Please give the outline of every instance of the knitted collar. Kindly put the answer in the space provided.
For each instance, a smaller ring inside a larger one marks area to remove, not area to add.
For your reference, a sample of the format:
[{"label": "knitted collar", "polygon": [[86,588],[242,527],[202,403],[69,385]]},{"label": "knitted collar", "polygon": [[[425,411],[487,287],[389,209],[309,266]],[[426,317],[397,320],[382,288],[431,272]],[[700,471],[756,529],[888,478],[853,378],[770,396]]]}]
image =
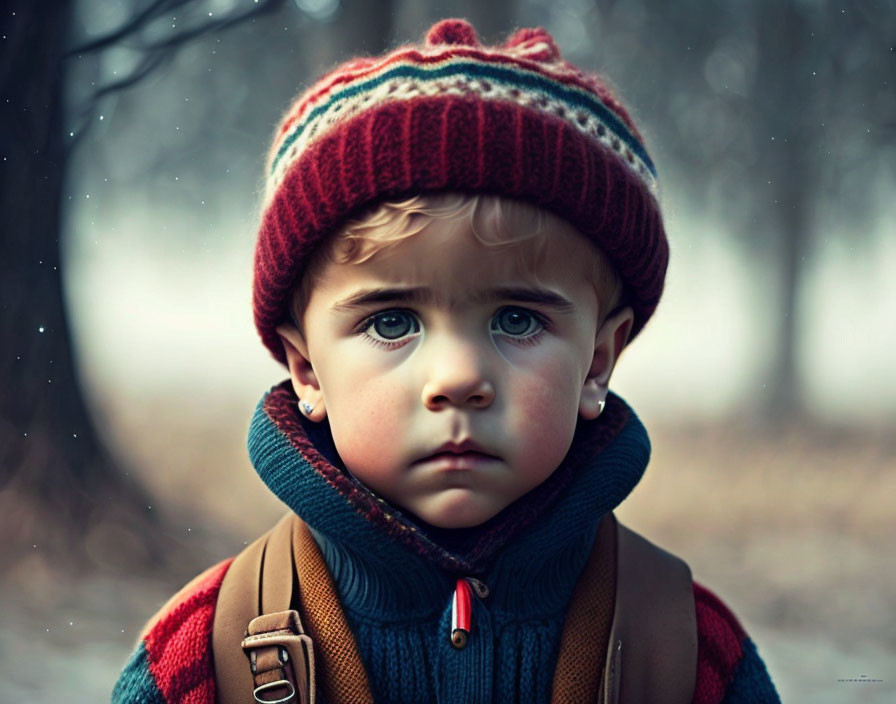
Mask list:
[{"label": "knitted collar", "polygon": [[[570,450],[557,469],[547,480],[481,526],[460,530],[443,530],[424,524],[379,497],[349,474],[338,456],[327,421],[314,423],[298,413],[296,397],[288,380],[272,388],[259,403],[252,420],[248,441],[250,460],[267,486],[314,530],[332,541],[347,542],[362,553],[375,554],[388,563],[400,564],[412,554],[452,575],[482,575],[508,543],[526,535],[532,549],[560,543],[594,529],[600,516],[616,507],[641,479],[651,449],[646,432],[632,410],[617,396],[610,393],[604,413],[597,420],[578,422]],[[555,516],[547,533],[534,525],[548,511]]]}]

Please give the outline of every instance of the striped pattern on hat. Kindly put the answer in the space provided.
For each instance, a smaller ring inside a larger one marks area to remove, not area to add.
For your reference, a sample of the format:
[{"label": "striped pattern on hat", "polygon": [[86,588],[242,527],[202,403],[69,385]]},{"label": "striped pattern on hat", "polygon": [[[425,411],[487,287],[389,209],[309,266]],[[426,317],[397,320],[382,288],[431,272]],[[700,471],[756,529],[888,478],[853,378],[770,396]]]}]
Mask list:
[{"label": "striped pattern on hat", "polygon": [[424,46],[402,47],[383,57],[352,60],[325,76],[294,103],[280,123],[269,155],[262,221],[256,251],[254,303],[256,324],[265,344],[282,363],[284,356],[274,328],[286,318],[291,289],[296,285],[313,248],[361,208],[382,199],[432,191],[487,193],[526,200],[563,216],[605,252],[618,271],[635,314],[633,336],[642,328],[659,301],[669,252],[657,202],[658,189],[655,168],[628,113],[602,81],[563,60],[550,35],[542,29],[521,29],[502,47],[480,47],[474,29],[463,20],[444,20],[431,28]]}]

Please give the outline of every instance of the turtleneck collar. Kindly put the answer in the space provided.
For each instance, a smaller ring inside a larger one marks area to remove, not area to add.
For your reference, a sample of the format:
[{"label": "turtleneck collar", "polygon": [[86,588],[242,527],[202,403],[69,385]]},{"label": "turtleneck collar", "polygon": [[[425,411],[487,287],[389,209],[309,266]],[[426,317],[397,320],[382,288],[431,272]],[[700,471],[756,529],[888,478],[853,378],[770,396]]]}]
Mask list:
[{"label": "turtleneck collar", "polygon": [[554,548],[593,532],[601,516],[616,507],[640,480],[649,458],[650,447],[646,432],[632,410],[617,396],[610,393],[604,413],[593,421],[579,420],[569,452],[550,478],[480,527],[460,530],[440,530],[423,523],[373,493],[347,472],[337,453],[327,421],[314,423],[298,413],[296,397],[288,380],[272,388],[261,400],[252,419],[249,437],[249,453],[254,467],[269,488],[319,535],[333,543],[350,545],[353,553],[372,555],[382,564],[408,567],[410,557],[453,576],[483,575],[493,569],[501,552],[536,551]]}]

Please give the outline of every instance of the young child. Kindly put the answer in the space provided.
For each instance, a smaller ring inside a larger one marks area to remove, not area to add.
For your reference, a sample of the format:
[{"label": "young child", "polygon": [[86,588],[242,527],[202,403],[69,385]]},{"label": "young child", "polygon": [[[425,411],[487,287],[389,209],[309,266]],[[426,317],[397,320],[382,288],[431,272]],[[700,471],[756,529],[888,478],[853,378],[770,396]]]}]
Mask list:
[{"label": "young child", "polygon": [[[288,590],[285,606],[299,610],[315,642],[306,684],[285,682],[299,650],[272,648],[273,666],[254,650],[229,662],[219,653],[219,630],[229,625],[242,637],[248,621],[222,617],[228,581],[243,557],[213,567],[184,589],[151,621],[112,694],[115,702],[247,701],[251,690],[231,692],[232,668],[244,668],[259,701],[299,701],[310,692],[320,701],[432,702],[597,701],[674,701],[682,696],[636,695],[627,681],[639,659],[609,631],[613,605],[628,598],[634,582],[623,582],[623,541],[617,575],[614,509],[637,484],[649,460],[649,440],[633,411],[608,389],[615,363],[650,317],[660,299],[668,255],[653,164],[629,115],[601,79],[566,63],[544,30],[522,29],[499,47],[481,47],[471,25],[448,19],[431,28],[424,44],[344,64],[312,86],[287,112],[273,142],[255,264],[254,315],[263,342],[291,376],[261,399],[250,430],[249,451],[258,474],[297,517],[284,535],[306,534],[332,592],[325,606]],[[778,697],[753,643],[723,603],[682,568],[695,655],[683,674],[685,699],[696,702],[776,702]],[[284,560],[271,537],[251,553],[263,576],[246,609],[267,601],[273,570],[305,585],[300,537],[287,538]],[[592,610],[575,611],[590,575],[609,589]],[[577,627],[596,629],[582,650],[566,641]],[[334,623],[343,629],[335,645],[315,638]],[[638,680],[662,679],[651,665]],[[649,650],[661,639],[642,634]],[[263,633],[289,633],[282,624]],[[332,683],[350,678],[349,691]]]}]

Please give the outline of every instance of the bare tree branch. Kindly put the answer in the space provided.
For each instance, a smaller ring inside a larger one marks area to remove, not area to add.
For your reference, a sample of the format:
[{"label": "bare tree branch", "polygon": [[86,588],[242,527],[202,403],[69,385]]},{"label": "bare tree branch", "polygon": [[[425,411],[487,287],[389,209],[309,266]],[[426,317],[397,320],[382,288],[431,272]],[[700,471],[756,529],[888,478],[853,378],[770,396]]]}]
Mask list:
[{"label": "bare tree branch", "polygon": [[127,76],[121,79],[103,86],[93,93],[85,106],[80,112],[81,116],[81,126],[75,130],[73,136],[66,144],[66,151],[69,155],[87,133],[94,120],[100,100],[105,96],[125,89],[137,83],[161,65],[173,57],[160,52],[146,55],[142,58],[140,64]]},{"label": "bare tree branch", "polygon": [[81,55],[98,51],[115,44],[138,31],[152,20],[196,0],[157,0],[117,29],[84,44],[73,48],[63,54],[63,59],[76,55]]},{"label": "bare tree branch", "polygon": [[[79,112],[82,117],[81,126],[67,144],[67,152],[71,151],[80,141],[91,125],[99,103],[106,96],[127,89],[140,81],[172,57],[177,49],[200,36],[228,29],[254,17],[279,9],[285,0],[256,0],[247,10],[230,12],[230,14],[179,32],[163,40],[149,43],[139,47],[144,53],[137,67],[125,77],[103,85],[93,91]],[[157,0],[133,19],[115,31],[65,53],[65,57],[100,51],[137,33],[149,22],[167,13],[191,3],[197,4],[197,0]]]},{"label": "bare tree branch", "polygon": [[265,0],[254,5],[250,9],[243,12],[235,12],[230,15],[181,32],[176,35],[161,41],[146,45],[145,49],[151,51],[162,51],[178,47],[204,34],[220,31],[242,22],[249,18],[263,14],[276,9],[282,4],[284,0]]},{"label": "bare tree branch", "polygon": [[138,82],[170,58],[172,58],[161,53],[153,53],[143,57],[136,69],[132,71],[130,75],[116,81],[107,84],[98,89],[92,96],[92,102],[96,103],[104,96],[127,88]]}]

